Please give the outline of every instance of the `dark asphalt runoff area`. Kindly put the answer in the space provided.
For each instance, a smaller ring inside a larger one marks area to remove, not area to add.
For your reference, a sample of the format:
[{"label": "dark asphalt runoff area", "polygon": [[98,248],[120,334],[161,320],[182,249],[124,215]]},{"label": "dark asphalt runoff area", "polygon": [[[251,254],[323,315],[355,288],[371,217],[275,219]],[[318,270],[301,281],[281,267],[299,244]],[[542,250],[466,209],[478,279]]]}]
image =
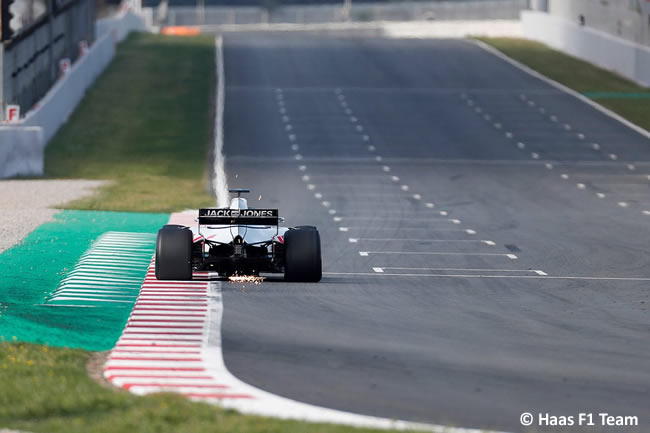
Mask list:
[{"label": "dark asphalt runoff area", "polygon": [[259,285],[224,284],[223,344],[226,365],[235,376],[259,388],[303,402],[364,414],[464,427],[528,431],[518,422],[522,412],[577,416],[580,412],[639,416],[639,427],[549,427],[537,431],[648,432],[650,423],[650,140],[580,101],[523,72],[472,43],[464,40],[398,40],[330,35],[244,33],[225,35],[225,150],[229,187],[251,187],[250,206],[277,207],[290,225],[317,225],[321,234],[325,277],[319,284],[290,284],[270,281]]}]

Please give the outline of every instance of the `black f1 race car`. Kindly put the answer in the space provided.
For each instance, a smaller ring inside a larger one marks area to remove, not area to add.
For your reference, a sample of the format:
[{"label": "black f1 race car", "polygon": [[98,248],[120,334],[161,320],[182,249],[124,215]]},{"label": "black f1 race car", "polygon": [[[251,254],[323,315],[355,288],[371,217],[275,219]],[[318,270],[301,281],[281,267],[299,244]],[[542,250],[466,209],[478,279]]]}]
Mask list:
[{"label": "black f1 race car", "polygon": [[285,281],[308,282],[320,281],[322,274],[320,239],[318,230],[313,226],[279,227],[281,220],[277,209],[248,209],[247,200],[241,197],[241,193],[249,193],[248,189],[231,189],[230,193],[236,193],[237,197],[232,199],[230,208],[214,208],[198,209],[198,225],[193,228],[180,225],[166,225],[159,230],[156,245],[155,270],[156,278],[160,280],[192,280],[192,271],[213,271],[224,277],[243,275],[258,275],[262,273],[283,273]]}]

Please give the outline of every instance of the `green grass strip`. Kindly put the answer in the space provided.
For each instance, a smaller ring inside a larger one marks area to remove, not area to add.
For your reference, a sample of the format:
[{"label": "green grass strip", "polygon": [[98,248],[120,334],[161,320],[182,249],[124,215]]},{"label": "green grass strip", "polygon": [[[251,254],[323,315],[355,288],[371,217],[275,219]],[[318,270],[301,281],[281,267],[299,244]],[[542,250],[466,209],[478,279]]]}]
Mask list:
[{"label": "green grass strip", "polygon": [[[583,94],[595,94],[594,99],[598,99],[599,103],[646,130],[650,130],[650,97],[630,97],[630,95],[648,95],[648,90],[610,71],[597,67],[592,64],[550,48],[543,44],[529,40],[513,38],[477,38],[491,45],[508,56],[552,79]],[[611,97],[598,97],[598,95],[611,95]]]},{"label": "green grass strip", "polygon": [[643,93],[627,92],[584,92],[583,94],[588,97],[592,99],[650,99],[650,92]]},{"label": "green grass strip", "polygon": [[192,402],[180,396],[171,394],[160,394],[144,397],[139,397],[123,391],[118,392],[98,384],[89,378],[86,367],[91,354],[80,350],[55,348],[19,343],[0,342],[0,426],[38,433],[219,433],[346,433],[351,432],[366,433],[386,431],[353,428],[326,424],[317,424],[241,415],[231,410],[220,409],[207,404]]},{"label": "green grass strip", "polygon": [[211,139],[213,94],[215,71],[214,38],[205,36],[184,38],[148,34],[132,34],[126,41],[119,45],[116,56],[105,72],[90,89],[76,110],[47,147],[45,163],[46,176],[64,178],[107,179],[114,182],[94,196],[71,203],[68,207],[79,209],[154,212],[167,212],[214,204],[214,199],[208,192],[208,180],[206,171]]}]

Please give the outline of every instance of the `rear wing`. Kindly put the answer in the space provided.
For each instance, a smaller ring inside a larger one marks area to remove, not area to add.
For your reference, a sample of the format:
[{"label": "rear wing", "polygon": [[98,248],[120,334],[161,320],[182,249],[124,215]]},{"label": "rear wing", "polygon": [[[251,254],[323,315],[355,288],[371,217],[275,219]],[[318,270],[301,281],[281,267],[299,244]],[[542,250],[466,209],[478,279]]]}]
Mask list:
[{"label": "rear wing", "polygon": [[199,214],[198,221],[199,225],[254,225],[279,226],[279,216],[278,209],[241,209],[219,208],[207,208],[205,209],[199,209]]}]

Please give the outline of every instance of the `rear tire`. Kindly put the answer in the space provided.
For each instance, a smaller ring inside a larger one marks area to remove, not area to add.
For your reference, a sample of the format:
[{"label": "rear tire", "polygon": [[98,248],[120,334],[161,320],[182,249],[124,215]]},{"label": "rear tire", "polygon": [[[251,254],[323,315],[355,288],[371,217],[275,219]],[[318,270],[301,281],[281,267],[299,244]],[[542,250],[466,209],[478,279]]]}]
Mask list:
[{"label": "rear tire", "polygon": [[284,276],[286,281],[301,282],[317,282],[321,280],[322,276],[321,250],[319,233],[314,226],[306,226],[302,228],[290,229],[285,233],[284,238],[285,260],[285,272]]},{"label": "rear tire", "polygon": [[158,280],[192,280],[192,231],[182,226],[164,226],[158,233],[156,245],[155,273]]}]

